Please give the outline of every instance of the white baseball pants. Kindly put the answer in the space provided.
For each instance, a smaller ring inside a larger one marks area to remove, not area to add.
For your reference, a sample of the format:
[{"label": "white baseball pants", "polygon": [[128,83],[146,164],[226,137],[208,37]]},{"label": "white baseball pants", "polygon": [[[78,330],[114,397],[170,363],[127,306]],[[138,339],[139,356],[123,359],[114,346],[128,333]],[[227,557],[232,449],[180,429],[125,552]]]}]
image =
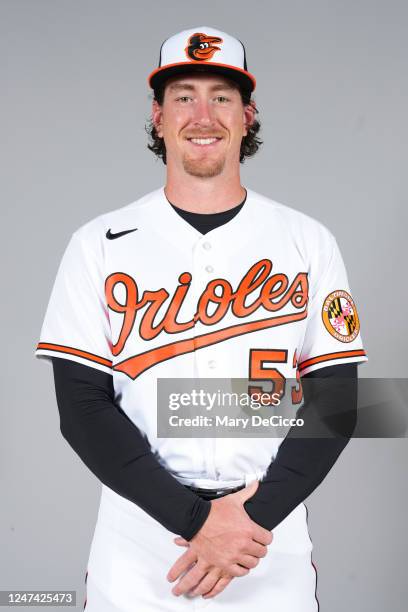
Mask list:
[{"label": "white baseball pants", "polygon": [[105,487],[89,556],[85,612],[175,612],[204,610],[208,612],[256,612],[275,612],[317,612],[319,608],[316,596],[316,571],[311,556],[311,542],[308,534],[303,534],[307,547],[297,540],[298,550],[288,541],[285,529],[295,536],[305,509],[303,503],[294,517],[286,519],[274,531],[274,540],[268,548],[268,555],[246,576],[233,579],[222,593],[209,601],[201,597],[175,596],[170,592],[173,585],[166,580],[166,575],[172,564],[186,549],[173,543],[174,535],[137,507]]}]

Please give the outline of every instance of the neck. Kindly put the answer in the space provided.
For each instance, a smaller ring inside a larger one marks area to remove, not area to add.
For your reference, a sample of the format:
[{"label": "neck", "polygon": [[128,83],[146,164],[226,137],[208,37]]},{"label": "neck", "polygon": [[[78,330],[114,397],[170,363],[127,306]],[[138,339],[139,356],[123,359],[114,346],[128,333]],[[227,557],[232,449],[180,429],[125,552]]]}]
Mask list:
[{"label": "neck", "polygon": [[197,177],[184,173],[180,176],[176,176],[177,173],[172,172],[171,168],[167,168],[167,173],[165,189],[166,196],[171,203],[178,207],[192,212],[207,213],[221,212],[232,208],[242,202],[245,197],[246,192],[240,181],[239,168],[235,172],[228,175],[224,171],[218,176],[206,178]]}]

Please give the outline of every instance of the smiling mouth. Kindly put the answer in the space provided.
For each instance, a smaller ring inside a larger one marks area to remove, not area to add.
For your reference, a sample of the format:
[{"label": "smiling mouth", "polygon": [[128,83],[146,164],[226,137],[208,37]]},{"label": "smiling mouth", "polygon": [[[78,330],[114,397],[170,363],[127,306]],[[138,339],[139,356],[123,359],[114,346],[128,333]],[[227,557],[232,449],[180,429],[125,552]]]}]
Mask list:
[{"label": "smiling mouth", "polygon": [[222,139],[220,137],[216,137],[198,138],[194,137],[192,138],[188,138],[187,140],[193,144],[195,145],[202,146],[208,146],[213,144],[216,143]]}]

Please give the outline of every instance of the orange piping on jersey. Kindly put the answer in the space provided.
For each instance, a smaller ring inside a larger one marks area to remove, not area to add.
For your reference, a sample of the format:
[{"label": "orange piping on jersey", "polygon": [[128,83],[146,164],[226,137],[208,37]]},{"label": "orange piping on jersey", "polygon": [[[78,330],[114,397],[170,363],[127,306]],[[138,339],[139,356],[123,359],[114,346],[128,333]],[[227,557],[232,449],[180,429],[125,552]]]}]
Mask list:
[{"label": "orange piping on jersey", "polygon": [[111,368],[112,366],[112,361],[106,359],[91,353],[77,349],[68,346],[58,345],[57,344],[40,342],[37,346],[37,350],[47,350],[69,354],[81,357],[88,360],[92,361]]},{"label": "orange piping on jersey", "polygon": [[362,349],[358,349],[360,350],[344,351],[331,353],[322,355],[306,360],[302,362],[298,365],[299,370],[302,370],[312,365],[323,362],[327,361],[340,359],[345,358],[362,356],[366,356],[366,352]]},{"label": "orange piping on jersey", "polygon": [[131,357],[115,365],[113,369],[127,374],[130,378],[134,379],[149,368],[168,359],[200,349],[235,337],[260,330],[291,323],[307,318],[307,307],[302,312],[259,320],[248,323],[244,323],[231,326],[224,329],[204,334],[193,338],[171,343]]}]

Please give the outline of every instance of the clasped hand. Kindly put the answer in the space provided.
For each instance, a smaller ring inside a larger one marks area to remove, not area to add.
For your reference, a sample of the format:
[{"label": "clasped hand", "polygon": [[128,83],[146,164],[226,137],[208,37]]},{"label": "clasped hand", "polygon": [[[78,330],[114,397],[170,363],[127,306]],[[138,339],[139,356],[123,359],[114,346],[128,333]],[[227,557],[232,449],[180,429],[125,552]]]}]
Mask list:
[{"label": "clasped hand", "polygon": [[174,541],[177,545],[187,547],[187,551],[179,557],[168,572],[167,579],[171,582],[178,581],[171,591],[177,596],[187,593],[191,596],[201,595],[207,599],[215,596],[222,592],[234,577],[242,577],[258,565],[260,559],[267,555],[267,547],[272,541],[272,533],[257,524],[249,517],[244,508],[244,504],[257,490],[259,483],[256,481],[239,491],[211,501],[211,510],[202,527],[189,542],[178,536]]}]

